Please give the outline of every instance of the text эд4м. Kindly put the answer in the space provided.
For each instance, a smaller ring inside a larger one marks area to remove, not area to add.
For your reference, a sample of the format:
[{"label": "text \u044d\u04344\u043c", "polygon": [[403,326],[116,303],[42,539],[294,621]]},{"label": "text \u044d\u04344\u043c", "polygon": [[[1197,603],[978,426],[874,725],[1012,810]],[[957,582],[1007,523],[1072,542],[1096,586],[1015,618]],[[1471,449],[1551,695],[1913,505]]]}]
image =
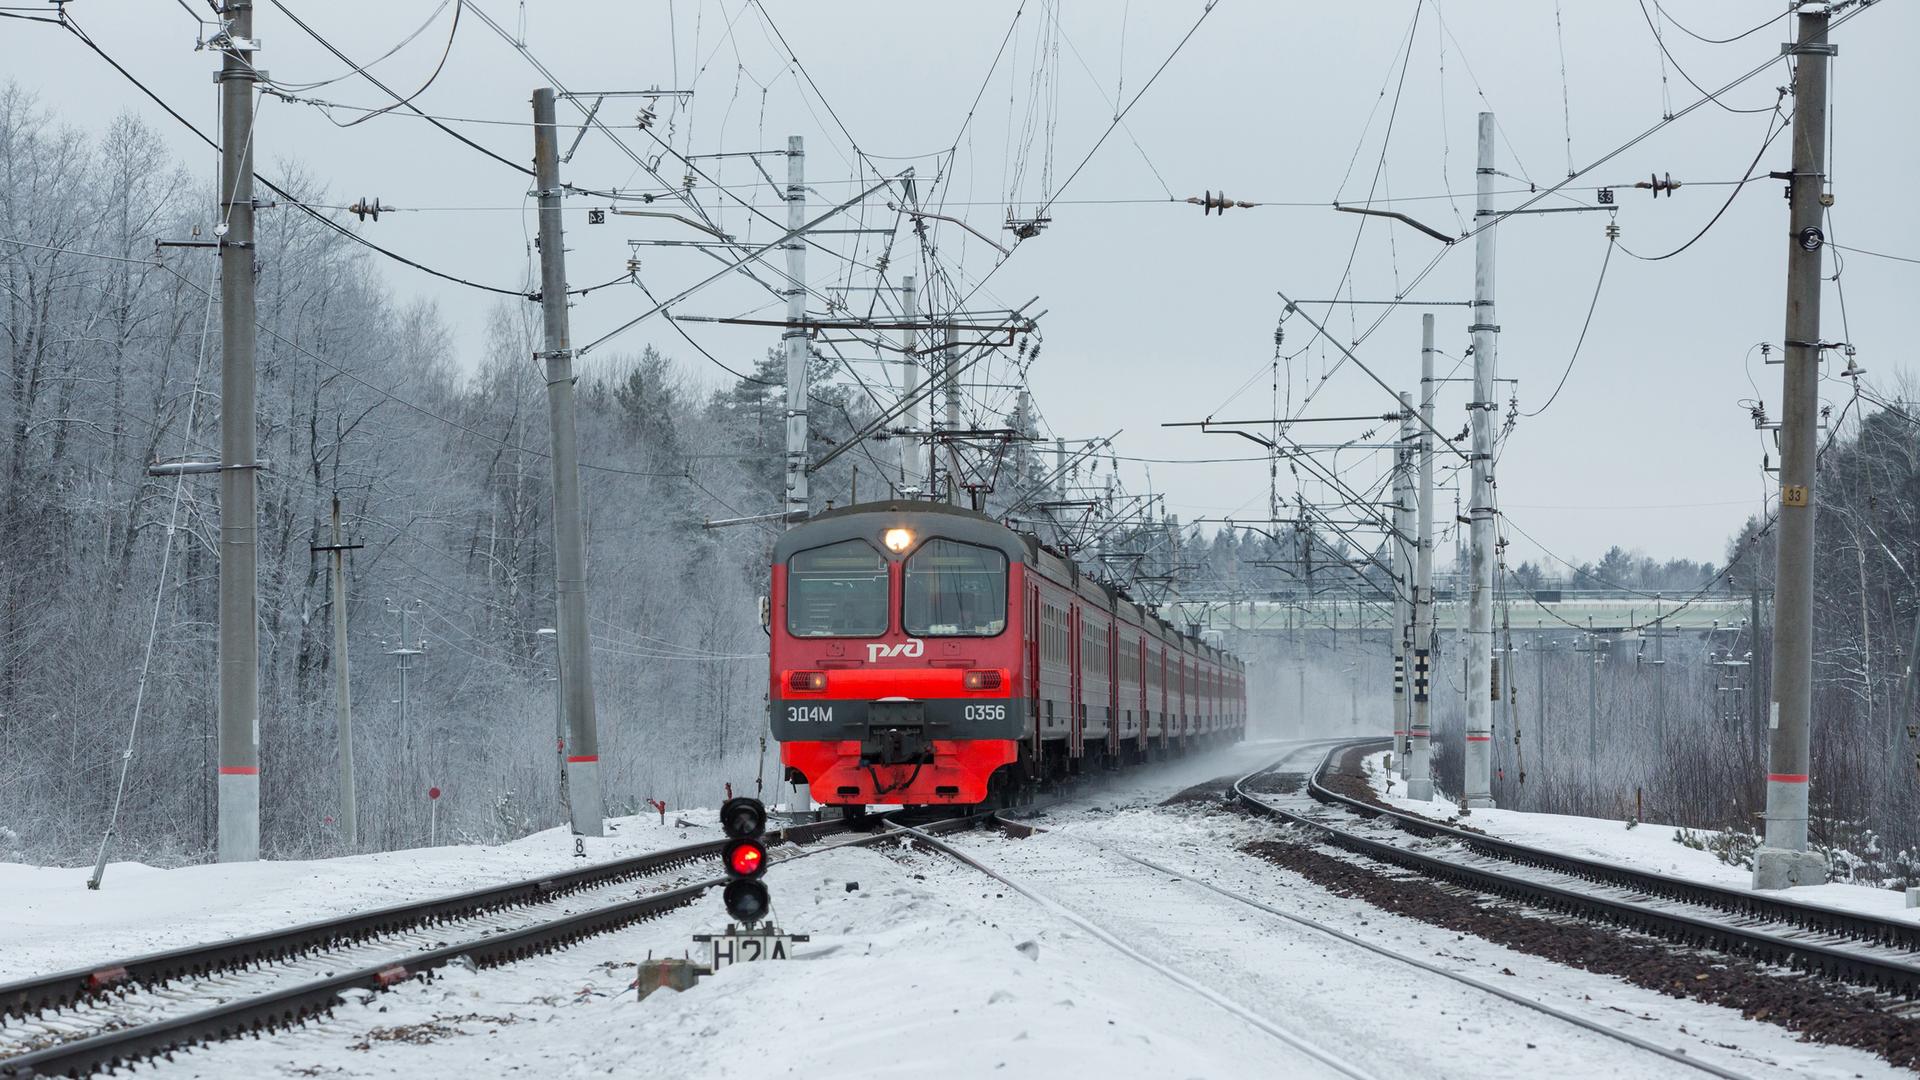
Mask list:
[{"label": "text \u044d\u04344\u043c", "polygon": [[773,924],[757,926],[769,917],[771,904],[768,889],[762,879],[769,859],[763,838],[766,822],[766,809],[758,799],[739,797],[728,800],[721,809],[721,824],[728,839],[722,850],[722,862],[728,879],[722,895],[726,910],[732,921],[722,935],[696,934],[693,940],[711,945],[711,968],[715,971],[731,963],[790,958],[793,943],[807,941],[809,936],[784,934]]}]

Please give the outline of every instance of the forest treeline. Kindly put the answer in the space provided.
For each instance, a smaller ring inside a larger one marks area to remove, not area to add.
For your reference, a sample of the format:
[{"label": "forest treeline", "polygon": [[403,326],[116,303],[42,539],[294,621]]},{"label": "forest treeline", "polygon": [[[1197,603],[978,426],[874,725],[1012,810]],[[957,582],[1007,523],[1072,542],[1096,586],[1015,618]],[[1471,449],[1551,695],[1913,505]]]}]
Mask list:
[{"label": "forest treeline", "polygon": [[[432,305],[402,302],[378,258],[303,213],[263,210],[258,235],[259,527],[263,845],[276,858],[338,851],[336,727],[328,563],[330,501],[339,496],[350,544],[347,602],[361,847],[378,850],[426,841],[429,786],[441,787],[440,836],[496,839],[559,821],[551,639],[536,632],[553,624],[547,409],[535,303],[504,300],[481,333],[455,336]],[[63,125],[17,86],[0,97],[0,341],[5,347],[0,543],[0,859],[87,860],[104,827],[138,698],[141,712],[114,857],[173,863],[206,857],[212,839],[218,514],[215,478],[148,476],[148,462],[218,456],[219,318],[215,259],[199,249],[155,249],[155,240],[207,235],[210,182],[171,159],[154,131],[125,117],[95,136]],[[765,640],[756,616],[773,526],[704,529],[705,521],[778,509],[785,388],[764,353],[723,357],[705,380],[653,349],[588,362],[577,387],[595,672],[609,808],[628,813],[652,797],[684,805],[778,774],[761,756]],[[813,431],[824,448],[870,415],[865,403],[829,384],[821,364]],[[816,477],[817,491],[849,491],[855,467],[877,475],[886,446],[865,443]],[[414,647],[406,724],[400,719],[396,661],[403,606]],[[295,194],[319,203],[324,193],[293,181]],[[477,341],[476,355],[455,355],[453,340]]]}]

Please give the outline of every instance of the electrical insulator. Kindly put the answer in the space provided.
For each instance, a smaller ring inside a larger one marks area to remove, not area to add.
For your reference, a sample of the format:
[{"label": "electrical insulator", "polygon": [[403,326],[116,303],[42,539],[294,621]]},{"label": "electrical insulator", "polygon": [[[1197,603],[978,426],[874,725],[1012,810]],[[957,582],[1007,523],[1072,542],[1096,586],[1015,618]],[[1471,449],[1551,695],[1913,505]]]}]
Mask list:
[{"label": "electrical insulator", "polygon": [[1682,186],[1682,182],[1673,180],[1669,172],[1663,176],[1650,173],[1649,181],[1639,181],[1634,184],[1635,189],[1651,189],[1653,196],[1657,199],[1663,190],[1671,197],[1672,193]]},{"label": "electrical insulator", "polygon": [[1250,202],[1233,200],[1223,192],[1213,192],[1209,190],[1203,193],[1203,197],[1188,197],[1185,201],[1190,204],[1203,206],[1203,216],[1217,211],[1223,215],[1225,210],[1233,207],[1252,208],[1260,204]]},{"label": "electrical insulator", "polygon": [[369,216],[377,222],[382,211],[391,211],[392,207],[382,205],[377,196],[370,201],[363,196],[347,209],[363,222]]}]

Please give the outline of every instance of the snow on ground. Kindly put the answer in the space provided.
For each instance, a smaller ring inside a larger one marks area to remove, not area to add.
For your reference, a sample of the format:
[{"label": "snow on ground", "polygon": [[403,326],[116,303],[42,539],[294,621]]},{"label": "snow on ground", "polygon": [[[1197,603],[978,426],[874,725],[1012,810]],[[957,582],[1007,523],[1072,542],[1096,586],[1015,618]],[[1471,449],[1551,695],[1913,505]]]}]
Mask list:
[{"label": "snow on ground", "polygon": [[[1296,875],[1239,852],[1241,842],[1275,835],[1271,823],[1140,807],[1054,815],[1053,831],[1021,842],[981,834],[959,842],[985,862],[1082,912],[1129,943],[1308,1037],[1333,1047],[1376,1076],[1448,1077],[1657,1077],[1702,1075],[1689,1068],[1366,950],[1114,857],[1115,849],[1153,860],[1282,910],[1296,913],[1406,955],[1415,956],[1737,1072],[1756,1077],[1909,1077],[1863,1051],[1804,1043],[1783,1028],[1743,1018],[1735,1011],[1659,994],[1610,977],[1570,968],[1339,897]],[[1146,989],[1156,977],[1143,971],[1134,978]],[[1164,983],[1169,1000],[1182,992]]]},{"label": "snow on ground", "polygon": [[271,1076],[666,1076],[696,1078],[744,1076],[921,1077],[1317,1077],[1334,1075],[1192,994],[1166,983],[1028,902],[947,859],[844,848],[775,867],[767,878],[782,923],[813,935],[791,961],[729,967],[686,992],[658,991],[642,1002],[626,991],[635,960],[692,949],[690,935],[722,927],[719,897],[556,954],[487,973],[458,973],[337,1011],[333,1021],[276,1040],[225,1044],[190,1055],[178,1075],[225,1079]]},{"label": "snow on ground", "polygon": [[[682,994],[662,990],[639,1002],[628,989],[637,960],[697,950],[690,937],[725,925],[718,897],[560,952],[484,973],[457,970],[340,1008],[331,1019],[291,1034],[200,1049],[165,1068],[181,1077],[620,1076],[1051,1077],[1324,1077],[1327,1067],[1001,885],[933,853],[846,847],[775,865],[768,877],[780,922],[814,936],[790,961],[731,967]],[[1754,1076],[1880,1077],[1893,1071],[1861,1052],[1799,1044],[1783,1030],[1508,951],[1344,899],[1237,851],[1243,840],[1273,834],[1271,824],[1157,806],[1182,787],[1271,763],[1298,743],[1238,746],[1098,785],[1040,818],[1052,831],[1021,842],[983,833],[959,840],[971,852],[1242,1007],[1378,1077],[1656,1077],[1698,1075],[1677,1065],[1118,859],[1095,845],[1109,844],[1173,865],[1270,904],[1480,977]],[[43,971],[571,867],[570,838],[557,831],[494,848],[440,848],[329,860],[157,870],[115,865],[101,894],[84,890],[85,871],[0,866],[0,972]],[[589,849],[597,860],[703,839],[712,833],[635,818]]]},{"label": "snow on ground", "polygon": [[[1507,840],[1582,857],[1744,890],[1751,887],[1751,871],[1721,862],[1713,853],[1685,847],[1674,840],[1675,826],[1643,823],[1629,830],[1621,820],[1479,808],[1459,822]],[[1787,901],[1920,923],[1920,909],[1906,908],[1904,892],[1859,885],[1830,884],[1797,888],[1771,895]],[[1458,805],[1437,794],[1430,804],[1385,791],[1384,752],[1364,758],[1372,784],[1389,805],[1443,821],[1457,817]],[[1392,783],[1393,792],[1404,792],[1404,783],[1396,777]]]},{"label": "snow on ground", "polygon": [[[1321,1077],[1332,1071],[1005,887],[932,853],[841,848],[775,867],[768,878],[781,922],[814,935],[789,962],[730,968],[681,994],[663,990],[638,1003],[625,989],[638,959],[692,951],[691,935],[721,926],[718,897],[641,925],[491,973],[456,973],[341,1009],[331,1021],[277,1039],[224,1044],[189,1055],[173,1071],[210,1080],[272,1076],[831,1076],[855,1079],[903,1077]],[[1897,1074],[1861,1052],[1799,1044],[1787,1031],[1477,942],[1347,900],[1237,852],[1239,841],[1273,833],[1270,824],[1156,808],[1131,785],[1114,784],[1098,798],[1047,815],[1055,830],[1024,841],[971,833],[959,845],[1274,1024],[1378,1077],[1692,1077],[1695,1071],[1116,859],[1090,842],[1117,844],[1383,944],[1462,969],[1755,1077],[1883,1077]],[[1272,758],[1271,748],[1181,765],[1204,779]],[[1170,777],[1150,784],[1157,792],[1180,785]]]},{"label": "snow on ground", "polygon": [[[790,962],[731,968],[682,995],[663,990],[639,1003],[626,989],[639,959],[693,950],[691,935],[723,926],[719,897],[552,955],[484,973],[457,971],[340,1009],[331,1021],[276,1038],[199,1049],[170,1068],[181,1076],[657,1075],[699,1077],[731,1075],[1155,1077],[1324,1076],[1330,1071],[979,874],[932,854],[842,848],[775,865],[768,877],[779,919],[814,936]],[[214,924],[247,931],[354,906],[348,898],[369,895],[382,902],[568,865],[565,851],[534,838],[497,849],[443,849],[310,863],[260,864],[252,876],[206,878],[216,867],[122,873],[118,883],[149,883],[168,911],[137,915],[130,886],[120,903],[56,919],[44,907],[81,888],[83,871],[37,871],[44,895],[33,906],[0,890],[0,925],[32,929],[43,946],[80,933],[114,956],[113,942],[146,946],[168,919],[182,923],[180,940],[205,939]],[[1279,743],[1229,748],[1094,786],[1094,799],[1148,804],[1196,782],[1257,767],[1279,756]],[[620,840],[634,851],[685,841],[639,822],[623,825]],[[201,918],[187,918],[207,888],[223,891]],[[265,904],[242,905],[239,891],[253,885],[273,898]],[[323,901],[304,895],[325,885]]]},{"label": "snow on ground", "polygon": [[319,860],[210,864],[162,870],[139,863],[110,863],[99,892],[84,887],[91,868],[53,868],[0,862],[0,982],[195,944],[199,944],[429,897],[497,885],[718,837],[718,827],[677,828],[672,823],[680,817],[703,826],[717,822],[716,809],[669,812],[664,827],[657,815],[613,819],[607,838],[586,838],[587,861],[574,857],[571,832],[559,827],[501,845],[432,847]]},{"label": "snow on ground", "polygon": [[[497,846],[441,846],[326,859],[199,865],[164,870],[138,863],[110,863],[99,892],[84,888],[91,868],[38,867],[0,861],[0,982],[280,928],[429,897],[512,882],[719,837],[715,808],[694,808],[647,815],[610,819],[608,837],[585,839],[588,860],[574,857],[571,833],[562,826]],[[1244,743],[1153,768],[1112,782],[1145,798],[1156,798],[1235,770],[1250,771],[1272,760],[1286,743]]]}]

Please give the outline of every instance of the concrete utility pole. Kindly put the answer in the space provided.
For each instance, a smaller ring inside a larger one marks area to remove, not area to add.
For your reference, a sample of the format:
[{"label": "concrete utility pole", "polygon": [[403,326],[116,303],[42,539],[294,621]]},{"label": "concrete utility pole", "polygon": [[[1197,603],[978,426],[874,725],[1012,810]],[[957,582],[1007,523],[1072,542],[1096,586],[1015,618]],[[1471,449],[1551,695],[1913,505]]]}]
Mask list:
[{"label": "concrete utility pole", "polygon": [[349,850],[357,848],[357,808],[354,776],[345,569],[345,552],[363,545],[348,545],[343,540],[339,498],[336,493],[332,500],[331,521],[331,544],[314,550],[327,550],[331,556],[331,579],[334,636],[333,655],[336,701],[340,796],[339,816],[344,844]]},{"label": "concrete utility pole", "polygon": [[1031,419],[1031,393],[1023,386],[1017,391],[1014,424],[1016,434],[1013,446],[1014,468],[1014,480],[1009,487],[1016,492],[1024,489],[1029,471],[1029,445],[1027,440]]},{"label": "concrete utility pole", "polygon": [[[1067,457],[1064,438],[1055,438],[1055,464],[1053,485],[1056,493],[1055,497],[1056,501],[1064,501],[1066,497],[1067,469]],[[1169,573],[1172,573],[1172,563],[1169,567]]]},{"label": "concrete utility pole", "polygon": [[538,189],[544,344],[550,417],[556,606],[561,686],[568,722],[568,792],[573,833],[596,837],[604,835],[603,801],[598,774],[599,755],[585,591],[585,550],[575,424],[573,354],[570,336],[554,90],[542,87],[534,91],[536,183]]},{"label": "concrete utility pole", "polygon": [[1534,644],[1538,654],[1536,666],[1536,705],[1535,738],[1537,746],[1536,755],[1536,767],[1545,773],[1545,754],[1547,746],[1547,731],[1545,724],[1547,713],[1545,690],[1545,669],[1547,654],[1547,641],[1544,635],[1544,625],[1542,620],[1537,620]]},{"label": "concrete utility pole", "polygon": [[1496,377],[1495,246],[1496,228],[1489,227],[1493,218],[1495,126],[1492,112],[1478,115],[1478,141],[1476,213],[1475,286],[1471,330],[1473,341],[1473,399],[1468,405],[1472,437],[1470,503],[1470,595],[1468,627],[1462,646],[1466,654],[1466,708],[1463,799],[1468,809],[1494,806],[1491,790],[1492,702],[1497,690],[1492,680],[1492,607],[1495,549],[1493,497],[1495,382]]},{"label": "concrete utility pole", "polygon": [[1589,680],[1589,704],[1587,726],[1589,749],[1588,776],[1597,780],[1596,773],[1598,766],[1597,721],[1597,674],[1600,663],[1599,640],[1593,629],[1593,618],[1589,616],[1588,654]]},{"label": "concrete utility pole", "polygon": [[786,194],[789,231],[795,234],[784,244],[789,282],[786,291],[788,325],[781,336],[786,364],[786,523],[789,528],[809,515],[808,436],[808,334],[804,324],[806,317],[805,260],[806,239],[799,232],[805,228],[804,138],[796,134],[788,138],[788,181]]},{"label": "concrete utility pole", "polygon": [[1432,436],[1437,386],[1434,375],[1434,315],[1425,313],[1422,321],[1421,406],[1422,426],[1418,435],[1419,489],[1417,504],[1418,544],[1415,557],[1413,656],[1413,691],[1409,729],[1407,797],[1426,801],[1433,797],[1430,764],[1430,704],[1431,652],[1434,629],[1432,570],[1434,546],[1434,447]]},{"label": "concrete utility pole", "polygon": [[957,352],[954,346],[955,334],[953,327],[949,325],[943,330],[942,349],[942,381],[947,439],[947,487],[948,501],[954,505],[965,505],[964,476],[961,466],[960,449],[952,434],[960,429],[960,399],[957,377]]},{"label": "concrete utility pole", "polygon": [[386,613],[399,615],[401,627],[396,647],[386,650],[386,654],[395,658],[398,672],[399,694],[398,702],[403,761],[410,767],[413,762],[413,743],[409,717],[409,675],[414,657],[424,654],[426,644],[423,638],[416,647],[409,644],[410,636],[409,617],[423,610],[424,604],[418,599],[397,604],[390,598],[384,598],[384,606]]},{"label": "concrete utility pole", "polygon": [[1656,618],[1654,628],[1654,657],[1652,661],[1654,669],[1654,719],[1656,747],[1664,755],[1667,743],[1664,679],[1665,660],[1664,655],[1664,640],[1666,636],[1661,600],[1656,596]]},{"label": "concrete utility pole", "polygon": [[555,650],[553,674],[547,680],[554,684],[554,719],[556,762],[558,772],[557,789],[563,812],[570,806],[567,779],[567,729],[564,699],[559,671],[560,658],[558,651],[557,628],[543,627],[535,630],[535,635],[551,641]]},{"label": "concrete utility pole", "polygon": [[1395,755],[1402,778],[1408,775],[1408,757],[1411,723],[1411,701],[1407,689],[1407,664],[1411,638],[1413,574],[1414,486],[1412,473],[1414,433],[1413,423],[1414,409],[1412,395],[1402,391],[1400,436],[1395,455],[1393,493],[1393,529],[1394,623],[1392,630]]},{"label": "concrete utility pole", "polygon": [[224,11],[228,38],[218,79],[222,104],[221,225],[216,228],[221,264],[222,327],[220,528],[218,640],[219,666],[218,860],[223,862],[254,861],[259,857],[260,789],[256,521],[257,517],[255,353],[256,331],[253,169],[254,85],[257,80],[252,0],[230,0]]},{"label": "concrete utility pole", "polygon": [[[910,326],[901,333],[905,369],[903,379],[903,397],[911,401],[918,393],[922,384],[922,368],[917,351],[917,334],[911,327],[918,317],[918,290],[915,275],[904,275],[901,286],[902,320]],[[924,488],[925,479],[922,460],[919,456],[917,442],[910,441],[900,452],[903,491]],[[909,438],[915,441],[925,429],[921,402],[907,407],[903,420],[906,429],[915,434]]]},{"label": "concrete utility pole", "polygon": [[1829,10],[1805,4],[1797,14],[1797,43],[1784,47],[1795,59],[1790,221],[1785,329],[1776,586],[1765,838],[1755,854],[1753,884],[1759,890],[1825,883],[1825,859],[1808,849],[1814,518],[1813,490],[1819,411],[1820,317],[1829,57],[1836,51],[1827,41]]}]

